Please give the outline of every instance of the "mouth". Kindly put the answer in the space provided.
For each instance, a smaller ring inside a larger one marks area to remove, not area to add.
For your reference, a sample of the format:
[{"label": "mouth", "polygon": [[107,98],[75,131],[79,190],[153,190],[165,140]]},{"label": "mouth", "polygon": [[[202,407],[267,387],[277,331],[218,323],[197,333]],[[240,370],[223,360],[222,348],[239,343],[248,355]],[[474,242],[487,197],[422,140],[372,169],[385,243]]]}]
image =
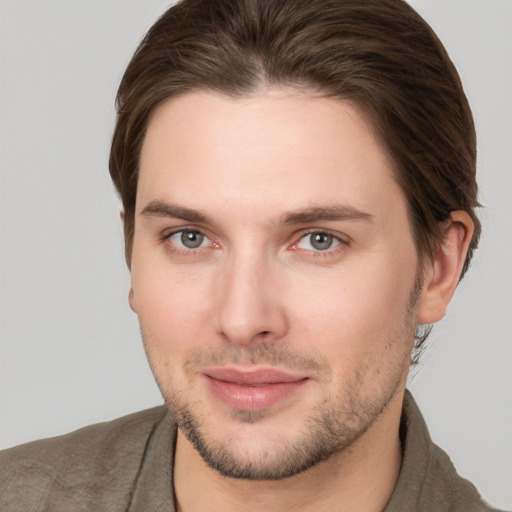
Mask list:
[{"label": "mouth", "polygon": [[274,368],[262,368],[250,369],[238,367],[208,368],[203,374],[206,378],[210,392],[218,399],[230,408],[242,411],[263,411],[292,396],[310,379],[306,376]]}]

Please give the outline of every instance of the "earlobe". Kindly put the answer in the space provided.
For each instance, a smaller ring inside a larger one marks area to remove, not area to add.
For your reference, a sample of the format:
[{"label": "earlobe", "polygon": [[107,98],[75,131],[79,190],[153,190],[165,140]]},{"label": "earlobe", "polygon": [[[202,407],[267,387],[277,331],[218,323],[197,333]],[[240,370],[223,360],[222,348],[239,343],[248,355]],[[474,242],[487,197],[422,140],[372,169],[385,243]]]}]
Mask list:
[{"label": "earlobe", "polygon": [[124,210],[122,210],[119,212],[120,218],[122,223],[124,224],[125,217],[125,213]]},{"label": "earlobe", "polygon": [[129,305],[132,311],[137,314],[137,310],[135,296],[133,289],[133,287],[130,287],[128,298]]},{"label": "earlobe", "polygon": [[444,241],[425,270],[421,302],[418,311],[418,322],[422,324],[430,324],[441,320],[445,315],[448,305],[452,298],[458,283],[468,248],[472,238],[474,227],[473,222],[466,211],[453,211],[446,224]]}]

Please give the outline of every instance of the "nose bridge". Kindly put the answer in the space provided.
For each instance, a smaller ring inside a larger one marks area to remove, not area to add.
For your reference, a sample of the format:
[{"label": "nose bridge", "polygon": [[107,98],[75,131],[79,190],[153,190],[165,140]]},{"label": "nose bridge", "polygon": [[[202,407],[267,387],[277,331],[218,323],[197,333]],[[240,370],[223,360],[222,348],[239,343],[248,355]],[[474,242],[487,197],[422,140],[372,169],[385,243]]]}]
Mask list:
[{"label": "nose bridge", "polygon": [[276,263],[264,252],[248,245],[233,252],[226,259],[224,267],[218,277],[221,282],[219,286],[218,319],[218,330],[233,343],[249,345],[259,339],[276,339],[282,337],[286,331],[286,318],[279,291]]}]

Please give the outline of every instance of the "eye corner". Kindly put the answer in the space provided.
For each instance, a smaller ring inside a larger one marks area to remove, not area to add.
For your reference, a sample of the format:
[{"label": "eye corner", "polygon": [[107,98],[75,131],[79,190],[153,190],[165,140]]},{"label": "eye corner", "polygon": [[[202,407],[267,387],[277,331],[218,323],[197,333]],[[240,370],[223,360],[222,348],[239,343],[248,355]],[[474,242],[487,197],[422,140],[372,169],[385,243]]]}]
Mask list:
[{"label": "eye corner", "polygon": [[193,227],[179,227],[167,232],[161,237],[161,241],[166,244],[169,249],[178,254],[188,255],[191,254],[199,254],[204,250],[220,248],[220,245],[201,229]]},{"label": "eye corner", "polygon": [[[341,252],[346,249],[350,242],[349,237],[339,233],[335,233],[327,229],[315,228],[313,229],[303,230],[296,234],[292,243],[288,245],[288,250],[298,253],[302,253],[304,256],[319,257],[330,257],[339,256]],[[315,242],[313,238],[315,236],[318,238]]]}]

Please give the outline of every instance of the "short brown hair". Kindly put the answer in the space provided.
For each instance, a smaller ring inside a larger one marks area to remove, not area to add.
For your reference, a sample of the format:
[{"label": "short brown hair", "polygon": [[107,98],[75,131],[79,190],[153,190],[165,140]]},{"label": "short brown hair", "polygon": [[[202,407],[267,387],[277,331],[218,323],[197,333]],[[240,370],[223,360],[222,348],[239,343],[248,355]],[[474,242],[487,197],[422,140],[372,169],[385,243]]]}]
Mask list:
[{"label": "short brown hair", "polygon": [[294,86],[307,89],[318,95],[350,100],[367,113],[395,162],[397,179],[407,198],[410,219],[418,253],[422,259],[432,257],[443,238],[442,224],[454,210],[466,210],[472,218],[475,228],[462,273],[466,272],[482,228],[474,212],[477,206],[476,161],[476,139],[472,115],[457,72],[443,46],[427,23],[403,0],[182,0],[167,11],[151,28],[137,49],[123,76],[117,96],[117,122],[113,137],[109,166],[111,176],[123,201],[126,259],[129,266],[133,240],[139,157],[149,117],[164,100],[190,90],[207,89],[239,98],[271,86]]}]

